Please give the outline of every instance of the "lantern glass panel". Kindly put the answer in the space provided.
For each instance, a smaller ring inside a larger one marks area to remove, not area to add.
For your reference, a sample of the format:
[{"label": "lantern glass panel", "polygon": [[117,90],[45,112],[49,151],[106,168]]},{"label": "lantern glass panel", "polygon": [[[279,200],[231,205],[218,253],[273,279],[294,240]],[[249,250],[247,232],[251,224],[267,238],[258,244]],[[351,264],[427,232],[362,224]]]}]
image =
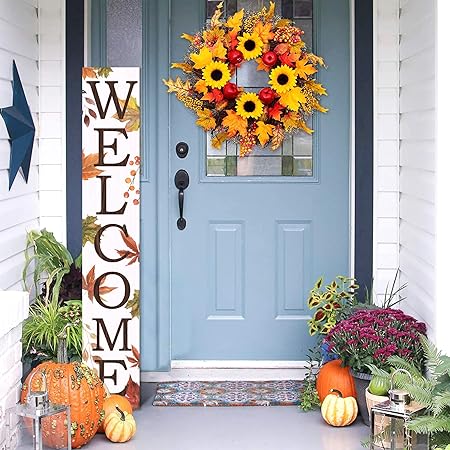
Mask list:
[{"label": "lantern glass panel", "polygon": [[372,426],[371,449],[374,450],[429,450],[428,439],[428,435],[424,434],[418,434],[407,429],[407,422],[411,417],[406,414],[404,415],[395,412],[391,413],[382,411],[372,411]]},{"label": "lantern glass panel", "polygon": [[44,411],[36,410],[26,405],[19,405],[7,411],[7,431],[6,450],[47,450],[54,449],[71,450],[71,438],[67,428],[70,421],[70,408],[66,406],[52,405]]}]

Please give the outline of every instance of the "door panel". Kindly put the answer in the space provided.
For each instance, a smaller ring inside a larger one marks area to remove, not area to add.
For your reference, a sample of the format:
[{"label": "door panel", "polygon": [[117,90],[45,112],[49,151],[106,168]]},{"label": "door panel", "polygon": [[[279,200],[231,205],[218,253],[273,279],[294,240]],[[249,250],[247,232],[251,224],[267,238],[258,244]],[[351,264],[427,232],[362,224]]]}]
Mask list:
[{"label": "door panel", "polygon": [[[328,89],[329,95],[323,103],[330,108],[329,114],[317,116],[314,122],[313,168],[311,172],[304,168],[303,176],[286,176],[281,169],[275,176],[251,176],[257,163],[226,153],[214,155],[207,148],[207,137],[195,124],[195,116],[174,98],[170,98],[169,193],[169,219],[171,271],[172,359],[255,360],[303,360],[312,342],[307,330],[309,311],[306,304],[309,289],[320,274],[330,278],[338,274],[348,274],[349,264],[349,128],[350,108],[349,9],[348,0],[314,0],[315,52],[325,58],[328,68],[320,73],[320,80]],[[183,32],[192,33],[201,28],[205,19],[206,1],[171,0],[171,61],[181,61],[188,47],[178,38]],[[179,169],[186,169],[190,176],[190,185],[185,191],[184,214],[188,224],[183,231],[178,230],[176,223],[179,216],[178,193],[172,179]],[[306,144],[299,134],[294,141],[285,143],[292,151],[277,157],[281,168],[286,155],[305,153]],[[235,164],[234,173],[227,174],[217,165],[215,175],[209,172],[211,158],[229,158],[230,167]],[[190,149],[187,158],[179,159],[175,151],[176,143],[186,141]],[[159,158],[167,158],[167,148],[159,148]],[[254,160],[276,157],[258,154],[256,149]]]}]

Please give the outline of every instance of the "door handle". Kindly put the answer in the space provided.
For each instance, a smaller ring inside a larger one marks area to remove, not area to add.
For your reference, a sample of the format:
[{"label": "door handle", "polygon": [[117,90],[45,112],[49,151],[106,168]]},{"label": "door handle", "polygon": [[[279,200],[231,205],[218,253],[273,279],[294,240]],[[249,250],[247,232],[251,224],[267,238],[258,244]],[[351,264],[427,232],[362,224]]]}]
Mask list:
[{"label": "door handle", "polygon": [[177,226],[179,230],[184,230],[186,227],[186,220],[183,216],[184,210],[184,191],[189,185],[189,174],[183,169],[181,169],[176,172],[174,180],[175,185],[178,190],[179,217],[177,221]]}]

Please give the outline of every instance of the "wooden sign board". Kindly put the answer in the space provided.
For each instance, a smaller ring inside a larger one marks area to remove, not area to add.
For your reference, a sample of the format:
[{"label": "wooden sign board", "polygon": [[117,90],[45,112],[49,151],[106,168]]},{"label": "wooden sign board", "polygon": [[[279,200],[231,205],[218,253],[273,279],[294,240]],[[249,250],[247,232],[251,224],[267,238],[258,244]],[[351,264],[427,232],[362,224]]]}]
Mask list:
[{"label": "wooden sign board", "polygon": [[139,68],[110,68],[84,67],[83,71],[82,90],[82,205],[83,311],[83,362],[96,369],[110,392],[124,394],[136,408],[140,401],[140,262],[140,182],[140,101]]}]

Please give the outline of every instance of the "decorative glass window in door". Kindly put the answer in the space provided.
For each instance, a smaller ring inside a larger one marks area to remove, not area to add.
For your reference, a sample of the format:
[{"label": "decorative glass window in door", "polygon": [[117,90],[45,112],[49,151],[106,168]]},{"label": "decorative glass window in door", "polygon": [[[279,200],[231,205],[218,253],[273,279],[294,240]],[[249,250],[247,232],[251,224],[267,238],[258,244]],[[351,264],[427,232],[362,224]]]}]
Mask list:
[{"label": "decorative glass window in door", "polygon": [[[281,148],[274,151],[269,148],[256,147],[249,156],[239,157],[238,146],[232,142],[224,143],[220,149],[212,148],[210,136],[206,140],[206,168],[207,176],[280,176],[313,177],[313,137],[305,133],[299,133],[286,138]],[[292,18],[295,24],[304,31],[303,39],[309,48],[313,50],[313,0],[275,0],[276,8],[276,14],[286,18]],[[257,62],[253,61],[247,61],[239,68],[231,81],[242,87],[247,91],[259,92],[261,88],[268,85],[268,73],[263,71],[256,71]],[[226,0],[224,4],[225,15],[231,15],[243,8],[251,10],[261,8],[262,2],[255,0]],[[207,0],[206,8],[208,19],[211,18],[220,1],[214,0]]]}]

